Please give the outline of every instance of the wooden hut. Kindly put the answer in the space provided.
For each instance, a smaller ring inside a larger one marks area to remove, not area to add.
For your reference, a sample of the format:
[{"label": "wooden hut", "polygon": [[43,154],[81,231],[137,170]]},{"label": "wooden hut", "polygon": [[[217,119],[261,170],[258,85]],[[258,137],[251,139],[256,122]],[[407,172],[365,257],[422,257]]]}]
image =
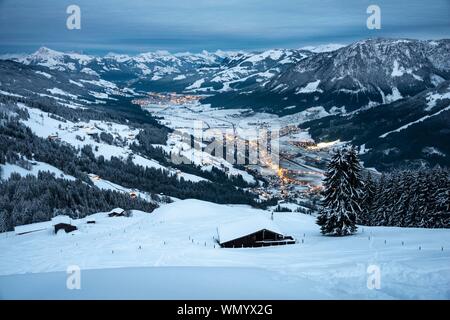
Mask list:
[{"label": "wooden hut", "polygon": [[108,217],[122,217],[126,215],[126,213],[124,209],[118,208],[116,208],[112,210],[108,213]]},{"label": "wooden hut", "polygon": [[52,219],[52,224],[54,229],[54,233],[57,234],[59,230],[63,230],[67,233],[77,230],[77,227],[73,224],[71,219],[67,216],[61,215],[62,216],[57,216]]},{"label": "wooden hut", "polygon": [[272,221],[264,217],[259,217],[255,216],[255,217],[231,223],[220,225],[217,230],[219,239],[218,240],[221,247],[228,248],[257,247],[294,244],[295,240],[293,237],[285,235]]}]

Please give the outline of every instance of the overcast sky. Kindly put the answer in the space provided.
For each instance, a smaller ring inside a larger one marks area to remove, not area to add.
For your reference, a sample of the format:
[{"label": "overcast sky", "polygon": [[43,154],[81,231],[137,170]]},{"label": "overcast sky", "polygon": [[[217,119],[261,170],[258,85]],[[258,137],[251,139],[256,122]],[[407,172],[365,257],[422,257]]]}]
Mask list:
[{"label": "overcast sky", "polygon": [[[355,40],[371,37],[400,37],[424,39],[450,38],[450,0],[250,0],[77,0],[0,0],[0,53],[31,52],[43,45],[57,50],[102,54],[109,52],[130,53],[158,50],[168,50],[173,52],[210,50],[251,50],[271,48],[297,48],[309,45],[332,43],[349,43]],[[67,30],[66,25],[66,7],[72,3],[81,7],[81,30]],[[381,7],[382,30],[368,30],[366,26],[367,8],[371,3]]]}]

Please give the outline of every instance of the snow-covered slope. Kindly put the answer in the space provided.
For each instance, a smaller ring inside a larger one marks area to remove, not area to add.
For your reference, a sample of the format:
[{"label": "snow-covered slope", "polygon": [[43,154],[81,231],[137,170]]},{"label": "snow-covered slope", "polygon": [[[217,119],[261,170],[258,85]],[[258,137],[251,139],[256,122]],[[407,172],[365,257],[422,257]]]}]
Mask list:
[{"label": "snow-covered slope", "polygon": [[[49,231],[19,236],[10,233],[0,235],[0,291],[3,298],[52,298],[61,293],[63,298],[214,298],[292,299],[299,298],[344,298],[421,299],[425,298],[448,299],[450,280],[450,231],[443,229],[421,229],[370,227],[361,227],[355,236],[339,238],[321,236],[314,217],[295,213],[275,213],[274,222],[284,232],[295,237],[299,242],[294,245],[248,249],[221,249],[216,242],[218,225],[246,219],[269,217],[269,212],[242,206],[218,205],[195,200],[185,200],[162,206],[151,214],[134,211],[132,217],[107,218],[106,213],[95,214],[96,224],[89,225],[83,220],[78,221],[79,230],[70,235],[55,236]],[[69,265],[78,265],[81,269],[82,291],[65,293],[66,270]],[[367,268],[372,264],[381,269],[381,290],[367,289]],[[19,285],[28,280],[36,284],[33,290]],[[144,283],[154,283],[146,287],[137,284],[138,280]],[[30,272],[40,274],[11,276]],[[40,290],[38,284],[45,284],[45,290]],[[118,276],[125,281],[114,282]],[[107,283],[117,284],[112,289]],[[227,282],[232,277],[233,285]]]},{"label": "snow-covered slope", "polygon": [[53,174],[56,178],[60,178],[70,180],[75,180],[74,177],[66,174],[57,168],[46,163],[35,161],[30,161],[30,168],[24,168],[16,164],[0,164],[1,171],[0,169],[1,174],[0,179],[6,180],[10,178],[10,176],[14,173],[18,174],[22,176],[31,175],[37,176],[39,172],[49,172]]},{"label": "snow-covered slope", "polygon": [[18,58],[17,61],[28,65],[38,65],[61,71],[74,71],[78,69],[82,70],[88,63],[92,62],[95,58],[90,56],[76,53],[64,53],[50,49],[45,47],[42,47],[34,53],[28,56]]},{"label": "snow-covered slope", "polygon": [[[146,158],[132,152],[130,145],[137,142],[136,135],[141,131],[138,129],[133,129],[126,125],[103,121],[93,120],[86,122],[72,122],[67,120],[63,121],[56,119],[49,114],[42,113],[40,109],[30,108],[23,104],[18,104],[27,110],[30,118],[22,123],[30,128],[34,134],[45,139],[50,137],[54,137],[77,148],[82,148],[85,146],[91,146],[96,157],[102,156],[108,160],[112,157],[118,157],[126,160],[131,154],[133,157],[133,162],[144,167],[160,169],[166,171],[168,175],[175,175],[187,181],[198,182],[207,180],[194,175],[182,172],[177,172],[160,164],[155,160]],[[123,141],[123,145],[110,144],[96,138],[101,133],[110,134],[114,137]]]},{"label": "snow-covered slope", "polygon": [[123,97],[130,97],[134,94],[132,90],[120,88],[114,83],[102,79],[97,75],[93,75],[80,72],[78,73],[73,73],[66,70],[55,69],[44,66],[48,64],[26,65],[11,61],[0,60],[0,95],[6,95],[18,97],[27,97],[42,101],[52,100],[57,104],[73,108],[84,108],[91,105],[109,103]]}]

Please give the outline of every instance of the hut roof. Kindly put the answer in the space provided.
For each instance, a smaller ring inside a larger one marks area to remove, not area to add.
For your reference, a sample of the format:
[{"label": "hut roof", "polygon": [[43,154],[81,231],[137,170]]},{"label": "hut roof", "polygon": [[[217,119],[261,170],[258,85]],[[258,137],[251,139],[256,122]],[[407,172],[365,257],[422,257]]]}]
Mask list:
[{"label": "hut roof", "polygon": [[17,226],[14,229],[15,234],[18,235],[23,234],[40,231],[46,230],[52,226],[50,222],[48,221],[45,222],[35,223],[25,225]]},{"label": "hut roof", "polygon": [[256,216],[254,217],[240,220],[235,222],[224,224],[218,226],[218,230],[219,242],[220,244],[243,237],[254,233],[259,231],[266,230],[279,234],[284,235],[284,234],[277,225],[274,224],[272,220],[266,218],[261,216]]},{"label": "hut roof", "polygon": [[71,224],[72,222],[72,221],[69,216],[64,215],[60,215],[52,218],[51,223],[52,221],[52,225],[54,225],[62,223],[67,224]]},{"label": "hut roof", "polygon": [[116,208],[112,210],[108,213],[113,213],[120,214],[124,212],[125,210],[121,208]]}]

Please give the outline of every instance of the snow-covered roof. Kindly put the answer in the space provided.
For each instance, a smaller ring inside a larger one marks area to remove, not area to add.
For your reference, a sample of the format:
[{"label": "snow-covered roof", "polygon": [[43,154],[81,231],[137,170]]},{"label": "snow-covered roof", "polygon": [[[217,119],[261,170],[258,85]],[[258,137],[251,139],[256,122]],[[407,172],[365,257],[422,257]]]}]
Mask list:
[{"label": "snow-covered roof", "polygon": [[125,210],[121,208],[116,208],[112,210],[108,213],[113,213],[120,214],[124,212]]},{"label": "snow-covered roof", "polygon": [[218,231],[219,240],[220,244],[236,239],[240,238],[259,231],[263,230],[267,230],[283,235],[285,234],[280,230],[278,226],[273,223],[273,221],[262,216],[255,216],[250,218],[240,220],[235,222],[219,225],[217,229]]},{"label": "snow-covered roof", "polygon": [[18,226],[17,225],[14,229],[14,231],[16,235],[24,234],[34,232],[46,230],[52,226],[50,222],[49,221],[45,221],[47,222],[43,222],[30,224]]},{"label": "snow-covered roof", "polygon": [[54,225],[62,223],[67,224],[71,224],[72,221],[71,220],[69,216],[64,215],[60,215],[52,218],[51,223],[52,221],[52,225]]}]

